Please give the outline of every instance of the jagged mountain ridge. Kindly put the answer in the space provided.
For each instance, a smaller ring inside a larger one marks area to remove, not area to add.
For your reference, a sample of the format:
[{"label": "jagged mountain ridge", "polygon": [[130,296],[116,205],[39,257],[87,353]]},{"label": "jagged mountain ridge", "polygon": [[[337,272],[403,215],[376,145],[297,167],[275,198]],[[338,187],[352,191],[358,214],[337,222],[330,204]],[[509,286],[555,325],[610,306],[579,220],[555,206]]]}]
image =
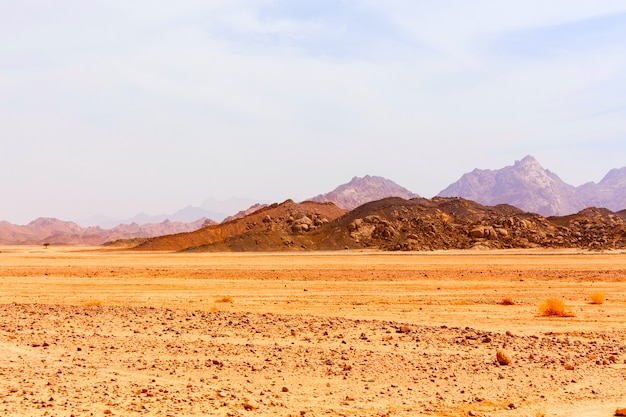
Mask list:
[{"label": "jagged mountain ridge", "polygon": [[626,168],[611,170],[598,184],[590,182],[577,187],[567,184],[555,174],[543,168],[533,156],[528,156],[519,161],[515,161],[514,165],[495,170],[485,170],[477,169],[465,174],[456,182],[441,191],[438,195],[442,197],[463,197],[486,205],[509,204],[518,207],[523,210],[547,216],[572,214],[588,207],[603,207],[615,211],[626,208]]},{"label": "jagged mountain ridge", "polygon": [[379,176],[371,176],[367,175],[363,177],[353,177],[351,181],[345,184],[340,185],[332,191],[325,194],[321,194],[311,198],[310,200],[323,203],[326,202],[331,202],[340,207],[347,210],[351,210],[366,203],[383,199],[389,197],[398,197],[406,199],[417,198],[421,196],[412,192],[390,180]]},{"label": "jagged mountain ridge", "polygon": [[602,179],[598,184],[592,182],[584,184],[577,189],[577,198],[582,201],[582,205],[587,207],[591,206],[600,207],[604,207],[614,211],[626,209],[626,167],[623,168],[610,170]]}]

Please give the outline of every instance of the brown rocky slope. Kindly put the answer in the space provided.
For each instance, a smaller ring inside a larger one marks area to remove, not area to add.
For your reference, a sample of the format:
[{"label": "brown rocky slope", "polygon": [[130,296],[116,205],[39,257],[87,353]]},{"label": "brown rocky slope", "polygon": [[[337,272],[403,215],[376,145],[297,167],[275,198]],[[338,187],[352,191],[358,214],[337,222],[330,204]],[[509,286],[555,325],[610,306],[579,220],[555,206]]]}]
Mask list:
[{"label": "brown rocky slope", "polygon": [[227,223],[204,228],[198,231],[149,239],[135,247],[140,250],[197,251],[274,251],[359,249],[368,248],[382,250],[502,249],[539,247],[595,249],[600,250],[626,248],[626,213],[613,213],[607,209],[587,208],[576,214],[562,217],[545,217],[538,214],[524,212],[510,205],[485,206],[462,198],[436,197],[432,199],[417,198],[409,200],[389,198],[365,204],[349,212],[341,209],[331,203],[306,202],[298,204],[290,200],[269,206],[247,216]]},{"label": "brown rocky slope", "polygon": [[218,225],[206,227],[194,232],[171,235],[148,239],[140,244],[135,248],[142,250],[166,250],[170,251],[191,250],[236,251],[268,251],[302,249],[310,248],[311,244],[307,235],[347,212],[331,203],[321,203],[311,202],[295,203],[291,199],[279,204],[274,204],[260,209],[242,218],[238,218]]}]

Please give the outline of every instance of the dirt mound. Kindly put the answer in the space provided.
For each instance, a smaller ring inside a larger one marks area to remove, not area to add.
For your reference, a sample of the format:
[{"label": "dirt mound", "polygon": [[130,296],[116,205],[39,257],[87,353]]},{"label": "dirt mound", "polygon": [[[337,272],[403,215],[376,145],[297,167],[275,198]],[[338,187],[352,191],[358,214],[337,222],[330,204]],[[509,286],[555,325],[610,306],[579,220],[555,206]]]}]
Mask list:
[{"label": "dirt mound", "polygon": [[575,248],[601,250],[626,248],[626,220],[623,215],[606,209],[588,208],[576,214],[562,217],[545,217],[538,214],[524,212],[510,205],[485,206],[467,199],[438,197],[432,199],[418,198],[409,200],[393,197],[368,203],[348,212],[330,203],[305,202],[297,204],[290,200],[266,207],[240,219],[192,232],[149,239],[135,247],[140,250],[239,251],[330,250],[367,248],[386,250],[424,251],[448,249],[498,249],[542,247],[551,248]]}]

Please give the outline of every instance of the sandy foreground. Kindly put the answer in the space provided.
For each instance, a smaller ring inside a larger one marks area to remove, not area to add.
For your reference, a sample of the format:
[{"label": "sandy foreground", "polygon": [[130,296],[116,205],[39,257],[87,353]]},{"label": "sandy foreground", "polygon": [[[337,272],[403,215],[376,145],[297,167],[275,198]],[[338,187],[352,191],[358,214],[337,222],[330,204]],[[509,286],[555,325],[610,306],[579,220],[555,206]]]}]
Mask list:
[{"label": "sandy foreground", "polygon": [[[29,416],[179,416],[198,415],[235,416],[610,416],[626,405],[626,254],[556,251],[483,251],[415,253],[354,252],[279,254],[202,254],[134,253],[79,247],[0,247],[0,415]],[[573,317],[542,317],[537,306],[552,296],[564,300]],[[606,293],[605,304],[590,304],[591,293]],[[510,365],[499,365],[496,356],[498,348],[511,358]],[[500,304],[507,297],[516,304]]]}]

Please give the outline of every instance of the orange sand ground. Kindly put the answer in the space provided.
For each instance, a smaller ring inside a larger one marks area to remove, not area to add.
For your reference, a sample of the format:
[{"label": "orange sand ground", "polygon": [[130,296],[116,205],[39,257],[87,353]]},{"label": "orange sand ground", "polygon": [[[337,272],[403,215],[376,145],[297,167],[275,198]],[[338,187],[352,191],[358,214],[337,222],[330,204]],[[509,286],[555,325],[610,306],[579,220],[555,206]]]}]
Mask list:
[{"label": "orange sand ground", "polygon": [[[379,252],[200,254],[140,253],[80,247],[0,247],[0,414],[32,416],[148,415],[161,416],[211,415],[224,416],[410,416],[419,415],[464,416],[611,416],[618,407],[626,407],[626,254],[543,250],[511,251],[465,251],[422,253],[383,253]],[[574,317],[541,317],[537,305],[551,296],[564,300]],[[496,349],[504,349],[513,359],[509,366],[496,363]],[[603,305],[589,304],[590,294],[604,291],[607,299]],[[516,305],[501,306],[502,299],[511,298]]]}]

